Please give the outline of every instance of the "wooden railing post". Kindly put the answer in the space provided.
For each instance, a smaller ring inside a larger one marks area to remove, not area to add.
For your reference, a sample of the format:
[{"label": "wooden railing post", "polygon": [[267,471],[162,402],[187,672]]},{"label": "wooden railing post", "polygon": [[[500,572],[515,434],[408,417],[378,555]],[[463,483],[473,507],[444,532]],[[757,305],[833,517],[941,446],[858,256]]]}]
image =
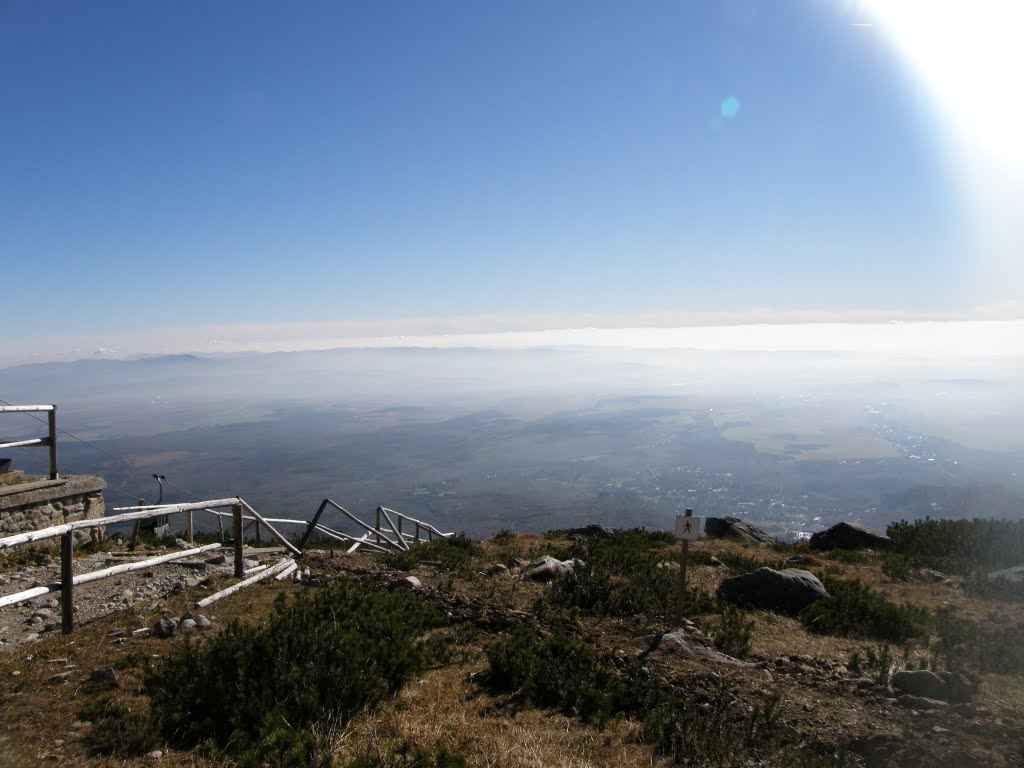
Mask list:
[{"label": "wooden railing post", "polygon": [[415,532],[414,543],[418,544],[420,540],[420,527],[419,523],[415,523]]},{"label": "wooden railing post", "polygon": [[190,544],[194,543],[193,513],[190,509],[186,514],[186,530],[187,540]]},{"label": "wooden railing post", "polygon": [[69,531],[62,536],[61,547],[61,598],[62,632],[67,635],[72,632],[74,625],[73,585],[73,559],[74,531]]},{"label": "wooden railing post", "polygon": [[57,461],[57,441],[56,418],[56,404],[52,408],[48,413],[49,465],[50,472],[48,477],[52,480],[59,479],[59,475]]},{"label": "wooden railing post", "polygon": [[376,510],[376,520],[375,524],[376,538],[376,543],[380,545],[381,539],[380,533],[381,511],[380,506]]},{"label": "wooden railing post", "polygon": [[[141,520],[136,520],[133,525],[131,545],[133,547],[137,546],[139,542]],[[141,507],[145,506],[145,500],[139,497],[138,502],[138,506]]]},{"label": "wooden railing post", "polygon": [[241,504],[234,504],[232,507],[233,525],[234,545],[234,574],[236,578],[242,578],[244,569],[243,566],[243,531],[242,508]]}]

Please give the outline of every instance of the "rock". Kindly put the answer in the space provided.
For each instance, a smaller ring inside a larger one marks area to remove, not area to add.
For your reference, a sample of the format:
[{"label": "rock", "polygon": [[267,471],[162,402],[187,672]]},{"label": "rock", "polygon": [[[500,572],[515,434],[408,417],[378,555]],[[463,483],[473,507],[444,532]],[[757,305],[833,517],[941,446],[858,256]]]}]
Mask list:
[{"label": "rock", "polygon": [[51,684],[63,684],[70,681],[73,672],[67,671],[68,672],[63,672],[52,675],[47,681]]},{"label": "rock", "polygon": [[577,563],[575,560],[561,561],[547,554],[527,564],[523,571],[523,577],[534,581],[549,581],[572,572]]},{"label": "rock", "polygon": [[54,563],[52,556],[47,553],[44,552],[35,554],[34,560],[36,565],[44,567],[52,566]]},{"label": "rock", "polygon": [[718,589],[718,596],[733,603],[795,615],[808,606],[829,596],[821,582],[810,572],[797,569],[787,569],[780,571],[763,567],[749,573],[725,579]]},{"label": "rock", "polygon": [[686,627],[662,635],[652,635],[636,638],[633,643],[644,648],[646,654],[657,652],[670,654],[677,657],[737,667],[749,668],[754,665],[739,660],[722,653],[709,645],[707,636],[695,628]]},{"label": "rock", "polygon": [[228,560],[227,556],[223,554],[217,555],[207,559],[203,562],[210,565],[222,565],[227,564]]},{"label": "rock", "polygon": [[508,573],[508,567],[500,563],[496,563],[489,568],[489,573],[493,576],[504,575]]},{"label": "rock", "polygon": [[205,629],[210,627],[213,623],[208,618],[203,615],[197,615],[194,619],[197,627],[201,629]]},{"label": "rock", "polygon": [[592,524],[587,526],[568,530],[565,532],[567,537],[572,539],[579,538],[591,538],[606,539],[613,538],[617,532],[614,529],[595,524]]},{"label": "rock", "polygon": [[991,580],[1001,579],[1010,582],[1017,583],[1024,582],[1024,565],[1020,565],[1005,569],[988,573],[988,578]]},{"label": "rock", "polygon": [[941,672],[937,674],[928,670],[902,671],[892,674],[891,684],[897,692],[923,698],[938,700],[949,703],[964,703],[970,700],[973,692],[971,683],[964,676],[950,672]]},{"label": "rock", "polygon": [[945,671],[939,672],[939,674],[946,684],[946,695],[943,699],[952,704],[961,704],[969,702],[973,696],[973,686],[969,680],[961,674]]},{"label": "rock", "polygon": [[189,630],[197,627],[197,622],[192,619],[185,619],[179,623],[178,628],[182,630]]},{"label": "rock", "polygon": [[915,696],[908,694],[902,694],[897,697],[897,703],[901,706],[916,710],[927,710],[948,709],[950,705],[946,702],[928,698]]},{"label": "rock", "polygon": [[146,754],[146,758],[152,760],[160,760],[163,756],[163,752],[160,750],[155,750]]},{"label": "rock", "polygon": [[416,577],[411,575],[394,580],[390,585],[390,589],[409,589],[416,590],[422,588],[422,582]]},{"label": "rock", "polygon": [[860,549],[864,548],[879,549],[888,549],[892,541],[888,537],[874,532],[862,525],[840,522],[825,530],[817,532],[810,537],[810,546],[814,549],[822,550],[839,549]]},{"label": "rock", "polygon": [[111,667],[104,667],[93,671],[90,676],[91,682],[106,683],[116,685],[118,681],[116,671]]},{"label": "rock", "polygon": [[722,518],[710,517],[705,520],[704,535],[710,538],[722,538],[757,543],[775,543],[775,538],[756,527],[735,517],[726,517]]},{"label": "rock", "polygon": [[156,636],[162,638],[168,638],[172,636],[177,628],[177,622],[175,619],[166,617],[160,619],[154,624],[153,631]]},{"label": "rock", "polygon": [[192,545],[188,542],[180,538],[175,538],[174,543],[177,547],[184,550],[192,548]]},{"label": "rock", "polygon": [[712,556],[709,560],[709,565],[720,568],[723,567],[727,568],[723,562],[716,557]]},{"label": "rock", "polygon": [[260,564],[258,560],[249,558],[243,558],[243,569],[248,570],[254,568],[259,567]]}]

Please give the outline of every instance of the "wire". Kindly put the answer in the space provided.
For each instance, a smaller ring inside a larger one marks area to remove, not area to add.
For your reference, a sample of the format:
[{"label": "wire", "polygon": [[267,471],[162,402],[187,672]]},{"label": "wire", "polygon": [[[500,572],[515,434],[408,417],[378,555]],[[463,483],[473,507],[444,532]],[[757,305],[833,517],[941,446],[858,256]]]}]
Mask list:
[{"label": "wire", "polygon": [[[128,467],[134,472],[140,475],[145,475],[150,478],[152,473],[148,473],[130,462],[71,433],[57,426],[56,431],[81,443]],[[198,501],[202,500],[201,497],[182,486],[165,479],[164,482],[169,486],[174,488]],[[26,415],[44,424],[48,424],[48,422],[28,411]],[[0,403],[10,406],[14,404],[12,404],[0,398]],[[117,489],[111,489],[119,492],[126,493]],[[138,499],[133,496],[132,499]],[[29,450],[24,448],[21,450]]]}]

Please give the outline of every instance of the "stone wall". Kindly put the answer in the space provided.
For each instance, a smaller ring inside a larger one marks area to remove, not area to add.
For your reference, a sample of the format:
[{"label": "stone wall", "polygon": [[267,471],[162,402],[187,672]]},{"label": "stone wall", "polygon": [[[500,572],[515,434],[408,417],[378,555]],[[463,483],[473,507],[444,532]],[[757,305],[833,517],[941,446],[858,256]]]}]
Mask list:
[{"label": "stone wall", "polygon": [[[0,488],[0,536],[43,528],[77,520],[100,518],[104,516],[105,508],[102,491],[107,486],[104,480],[97,476],[80,475],[67,477],[57,481],[40,481]],[[84,530],[75,534],[77,538],[86,539],[102,537],[102,528]]]}]

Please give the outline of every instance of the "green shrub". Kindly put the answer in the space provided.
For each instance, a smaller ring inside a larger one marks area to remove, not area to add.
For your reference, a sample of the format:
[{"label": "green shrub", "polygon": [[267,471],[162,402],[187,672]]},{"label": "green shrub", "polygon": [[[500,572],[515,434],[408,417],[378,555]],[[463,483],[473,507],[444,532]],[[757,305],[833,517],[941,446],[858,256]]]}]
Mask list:
[{"label": "green shrub", "polygon": [[1024,562],[1024,521],[993,520],[989,519],[935,520],[927,519],[910,523],[904,520],[887,526],[887,534],[891,539],[894,552],[912,558],[917,567],[932,567],[948,573],[966,574],[978,566],[995,567],[1006,567]]},{"label": "green shrub", "polygon": [[398,570],[409,571],[425,561],[438,564],[443,571],[465,577],[472,575],[473,558],[482,556],[483,551],[478,542],[469,538],[462,532],[446,538],[438,538],[426,543],[412,546],[406,551],[386,553],[383,557],[385,564]]},{"label": "green shrub", "polygon": [[524,628],[520,627],[514,632],[490,645],[486,650],[490,667],[488,682],[493,690],[515,693],[541,706],[554,707],[578,716],[586,722],[605,723],[614,711],[614,697],[611,691],[612,677],[602,666],[593,650],[582,642],[559,632],[543,640]]},{"label": "green shrub", "polygon": [[1024,624],[999,625],[992,623],[982,624],[960,616],[947,607],[937,611],[935,622],[937,641],[935,648],[936,655],[945,667],[954,671],[1020,675],[1024,675]]},{"label": "green shrub", "polygon": [[902,642],[925,634],[928,615],[927,609],[907,604],[895,604],[860,582],[826,578],[823,583],[831,596],[807,607],[799,615],[801,622],[814,632],[844,636],[863,637],[893,642]]},{"label": "green shrub", "polygon": [[643,740],[659,753],[670,756],[675,764],[725,767],[764,764],[793,766],[836,765],[836,755],[822,759],[800,746],[786,744],[786,731],[780,718],[776,698],[766,698],[749,714],[737,710],[734,693],[723,680],[712,692],[667,689],[650,675],[639,660],[625,661],[615,673],[608,671],[609,660],[599,657],[588,645],[559,634],[542,639],[522,628],[488,647],[490,666],[488,683],[494,691],[515,693],[539,705],[554,707],[600,725],[617,714],[642,720]]},{"label": "green shrub", "polygon": [[752,643],[754,623],[743,610],[729,603],[723,601],[718,604],[719,615],[717,621],[713,622],[714,644],[721,652],[733,657],[741,659],[749,656],[752,652]]},{"label": "green shrub", "polygon": [[305,730],[319,722],[342,722],[398,691],[405,682],[425,667],[425,652],[417,639],[429,628],[441,624],[440,614],[407,592],[382,593],[354,581],[342,580],[305,593],[289,604],[280,596],[270,620],[263,626],[245,626],[236,621],[201,645],[187,640],[180,650],[147,673],[145,686],[150,695],[153,723],[171,744],[188,748],[204,741],[240,754],[266,748],[295,759],[287,765],[308,765],[313,742]]},{"label": "green shrub", "polygon": [[1015,582],[1002,578],[989,579],[987,571],[973,571],[964,581],[963,586],[965,593],[979,598],[1015,602],[1024,601],[1024,582]]},{"label": "green shrub", "polygon": [[491,538],[491,542],[499,546],[505,546],[511,544],[517,540],[516,534],[507,529],[503,528]]},{"label": "green shrub", "polygon": [[[542,599],[546,605],[562,609],[575,609],[592,616],[634,616],[654,620],[668,620],[675,616],[678,570],[666,566],[673,561],[667,558],[665,539],[672,534],[633,529],[617,532],[608,539],[590,538],[577,542],[565,552],[557,555],[563,559],[574,558],[582,562],[572,573],[555,580]],[[690,616],[713,611],[713,600],[703,593],[687,591],[682,615]]]}]

